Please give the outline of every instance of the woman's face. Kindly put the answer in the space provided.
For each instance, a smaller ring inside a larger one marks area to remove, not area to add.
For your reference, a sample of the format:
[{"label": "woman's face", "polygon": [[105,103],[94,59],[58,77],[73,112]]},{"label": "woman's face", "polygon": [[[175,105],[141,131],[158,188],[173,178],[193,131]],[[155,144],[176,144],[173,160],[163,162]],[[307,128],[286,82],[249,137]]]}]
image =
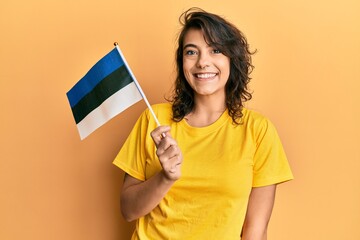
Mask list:
[{"label": "woman's face", "polygon": [[230,74],[230,59],[218,50],[207,44],[201,30],[195,29],[190,29],[184,37],[183,58],[183,70],[187,81],[195,92],[195,96],[216,96],[225,99],[225,86]]}]

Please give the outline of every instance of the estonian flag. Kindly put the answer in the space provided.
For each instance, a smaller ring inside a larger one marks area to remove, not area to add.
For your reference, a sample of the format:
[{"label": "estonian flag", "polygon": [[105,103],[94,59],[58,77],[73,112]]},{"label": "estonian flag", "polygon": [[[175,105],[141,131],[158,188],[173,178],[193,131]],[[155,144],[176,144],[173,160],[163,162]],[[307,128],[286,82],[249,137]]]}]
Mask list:
[{"label": "estonian flag", "polygon": [[132,73],[130,69],[128,69],[126,61],[123,57],[120,50],[117,45],[115,48],[95,64],[81,80],[75,84],[73,88],[66,93],[74,116],[81,139],[85,138],[90,134],[109,120],[121,112],[142,99],[142,91]]}]

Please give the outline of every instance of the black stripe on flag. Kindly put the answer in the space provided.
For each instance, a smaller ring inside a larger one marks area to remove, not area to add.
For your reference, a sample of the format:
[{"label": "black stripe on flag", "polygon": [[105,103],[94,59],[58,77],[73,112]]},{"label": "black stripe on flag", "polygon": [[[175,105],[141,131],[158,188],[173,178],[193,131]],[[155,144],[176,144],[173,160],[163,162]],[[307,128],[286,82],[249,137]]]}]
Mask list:
[{"label": "black stripe on flag", "polygon": [[133,81],[128,71],[124,65],[119,68],[106,77],[90,92],[86,95],[74,106],[73,105],[72,111],[77,125],[82,119],[83,119],[92,111],[102,104],[105,100],[124,87],[129,84]]}]

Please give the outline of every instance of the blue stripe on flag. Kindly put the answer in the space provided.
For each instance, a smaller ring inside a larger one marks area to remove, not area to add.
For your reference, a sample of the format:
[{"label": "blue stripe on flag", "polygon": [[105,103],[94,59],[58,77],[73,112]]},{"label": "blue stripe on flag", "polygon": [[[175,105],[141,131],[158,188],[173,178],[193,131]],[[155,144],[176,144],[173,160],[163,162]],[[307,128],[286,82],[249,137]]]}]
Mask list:
[{"label": "blue stripe on flag", "polygon": [[71,107],[75,106],[81,99],[85,96],[102,80],[107,76],[120,67],[125,64],[124,63],[118,52],[116,48],[115,48],[105,56],[94,65],[82,79],[75,84],[73,88],[69,90],[67,94]]}]

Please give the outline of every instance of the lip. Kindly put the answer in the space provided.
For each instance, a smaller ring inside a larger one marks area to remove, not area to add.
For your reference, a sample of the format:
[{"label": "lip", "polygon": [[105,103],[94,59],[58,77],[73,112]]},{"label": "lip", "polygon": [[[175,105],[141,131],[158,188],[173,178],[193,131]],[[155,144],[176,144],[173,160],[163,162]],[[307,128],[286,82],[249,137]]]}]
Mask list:
[{"label": "lip", "polygon": [[205,80],[210,80],[217,76],[219,74],[212,72],[203,72],[201,73],[194,73],[193,76],[198,79]]}]

